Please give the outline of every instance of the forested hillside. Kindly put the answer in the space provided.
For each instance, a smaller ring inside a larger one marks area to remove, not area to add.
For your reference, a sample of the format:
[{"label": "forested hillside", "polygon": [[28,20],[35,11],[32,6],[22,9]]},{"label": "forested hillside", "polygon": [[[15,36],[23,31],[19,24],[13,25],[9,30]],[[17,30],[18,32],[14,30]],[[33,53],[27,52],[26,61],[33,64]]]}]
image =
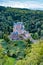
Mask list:
[{"label": "forested hillside", "polygon": [[[37,10],[32,10],[26,9],[16,8],[6,7],[0,6],[0,65],[43,65],[43,39],[42,41],[43,37],[43,11]],[[15,21],[15,23],[18,22],[23,22],[24,26],[25,26],[25,30],[29,32],[34,39],[37,40],[34,44],[31,40],[30,42],[30,39],[15,40],[10,40],[9,37],[8,37],[13,30],[13,25]]]},{"label": "forested hillside", "polygon": [[12,41],[0,40],[0,65],[43,65],[43,41],[41,40],[37,42],[34,44],[30,43],[28,39],[28,41],[22,41],[24,40],[18,41]]},{"label": "forested hillside", "polygon": [[38,39],[42,37],[43,35],[43,11],[35,10],[24,9],[16,8],[4,7],[0,6],[0,38],[3,38],[4,34],[8,35],[7,34],[9,35],[13,30],[13,23],[16,22],[23,22],[25,26],[25,29],[30,32],[32,36],[34,39]]}]

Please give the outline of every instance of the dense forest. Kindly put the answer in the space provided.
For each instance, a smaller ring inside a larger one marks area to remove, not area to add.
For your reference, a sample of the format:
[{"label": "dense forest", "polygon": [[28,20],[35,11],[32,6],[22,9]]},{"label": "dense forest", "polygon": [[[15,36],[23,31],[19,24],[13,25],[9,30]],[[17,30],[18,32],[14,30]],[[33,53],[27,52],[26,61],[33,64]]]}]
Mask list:
[{"label": "dense forest", "polygon": [[28,41],[22,41],[24,40],[18,41],[11,41],[1,40],[0,38],[0,65],[43,65],[43,41],[41,40],[37,42],[34,44],[30,43],[29,39]]},{"label": "dense forest", "polygon": [[0,6],[0,39],[1,37],[2,39],[4,34],[8,34],[9,35],[13,30],[13,26],[14,22],[23,22],[24,26],[25,24],[25,29],[30,32],[32,36],[34,39],[38,39],[42,37],[43,35],[43,11],[36,10],[22,9],[18,8],[4,7]]},{"label": "dense forest", "polygon": [[[43,11],[37,10],[32,10],[26,9],[16,8],[6,7],[0,6],[0,65],[43,65]],[[15,21],[15,23],[18,22],[23,22],[24,26],[25,26],[25,30],[29,32],[33,38],[33,39],[37,40],[34,44],[31,40],[30,42],[30,39],[23,40],[25,39],[21,40],[10,40],[9,37],[8,37],[13,30],[13,25]]]}]

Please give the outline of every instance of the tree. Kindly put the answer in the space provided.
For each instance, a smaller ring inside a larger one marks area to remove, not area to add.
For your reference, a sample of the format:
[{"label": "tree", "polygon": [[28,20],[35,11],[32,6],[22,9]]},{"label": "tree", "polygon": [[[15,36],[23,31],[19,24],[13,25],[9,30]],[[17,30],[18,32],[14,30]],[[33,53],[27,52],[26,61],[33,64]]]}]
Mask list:
[{"label": "tree", "polygon": [[14,65],[42,65],[43,63],[43,41],[39,41],[35,44],[32,44],[32,46],[30,50],[31,51],[27,53],[25,58],[21,60],[18,60],[16,64]]},{"label": "tree", "polygon": [[9,39],[7,34],[3,34],[5,35],[3,37],[6,42],[9,42],[11,40]]},{"label": "tree", "polygon": [[32,38],[35,39],[39,39],[38,33],[33,33],[35,34],[31,34]]}]

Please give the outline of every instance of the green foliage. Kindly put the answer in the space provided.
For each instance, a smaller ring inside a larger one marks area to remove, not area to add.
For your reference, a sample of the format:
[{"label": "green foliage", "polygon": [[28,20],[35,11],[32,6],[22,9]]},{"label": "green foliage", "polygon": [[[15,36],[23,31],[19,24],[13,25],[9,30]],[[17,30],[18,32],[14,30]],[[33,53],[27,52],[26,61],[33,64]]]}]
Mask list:
[{"label": "green foliage", "polygon": [[33,33],[35,34],[31,34],[32,38],[37,39],[39,39],[38,33]]},{"label": "green foliage", "polygon": [[0,44],[0,65],[14,65],[15,61],[15,59],[9,57],[3,52],[5,52],[5,48],[4,50]]},{"label": "green foliage", "polygon": [[[6,34],[10,34],[13,30],[13,23],[16,22],[21,22],[22,21],[24,23],[25,27],[26,30],[33,34],[37,32],[38,36],[39,39],[42,35],[41,29],[42,31],[43,29],[43,11],[38,11],[34,10],[36,11],[32,10],[25,9],[15,8],[6,7],[8,8],[4,7],[1,7],[0,5],[0,38],[3,38],[3,35]],[[35,37],[35,39],[36,39],[36,38]]]},{"label": "green foliage", "polygon": [[9,41],[3,40],[5,41],[1,42],[1,44],[3,47],[4,49],[5,47],[5,53],[6,51],[7,55],[17,59],[22,59],[24,56],[25,55],[24,50],[26,48],[26,44],[24,40],[14,41]]},{"label": "green foliage", "polygon": [[3,37],[6,42],[9,42],[11,40],[9,39],[7,34],[4,34]]},{"label": "green foliage", "polygon": [[[30,42],[29,40],[24,41],[24,40],[20,40],[20,41],[10,41],[10,44],[8,42],[5,43],[4,40],[1,40],[2,43],[0,44],[0,61],[1,63],[0,64],[3,64],[3,65],[43,65],[43,41],[41,40],[35,43],[35,44],[32,44]],[[31,46],[28,46],[28,44],[31,44]],[[17,59],[15,60],[15,59]],[[6,45],[5,45],[6,44]],[[3,47],[3,48],[2,48]]]},{"label": "green foliage", "polygon": [[0,65],[43,65],[43,41],[42,40],[37,42],[34,44],[32,44],[32,41],[31,43],[29,39],[26,40],[12,41],[8,38],[9,34],[13,31],[13,23],[16,22],[21,22],[21,20],[24,24],[26,30],[29,31],[34,39],[38,39],[42,37],[43,37],[43,11],[38,11],[34,10],[36,11],[32,10],[24,9],[17,8],[13,8],[7,7],[8,8],[0,6]]},{"label": "green foliage", "polygon": [[16,61],[18,62],[14,65],[43,65],[43,41],[39,41],[41,42],[38,42],[32,45],[32,46],[30,50],[31,51],[27,51],[29,50],[29,48],[25,50],[28,52],[25,53],[27,53],[25,58],[22,60]]}]

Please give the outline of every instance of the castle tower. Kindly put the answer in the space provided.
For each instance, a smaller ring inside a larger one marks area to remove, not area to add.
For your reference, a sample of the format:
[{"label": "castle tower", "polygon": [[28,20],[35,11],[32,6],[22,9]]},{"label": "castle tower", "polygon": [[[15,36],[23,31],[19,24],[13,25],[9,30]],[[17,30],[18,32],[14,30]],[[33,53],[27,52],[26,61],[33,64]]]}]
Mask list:
[{"label": "castle tower", "polygon": [[24,30],[24,26],[22,22],[16,22],[18,23],[14,23],[13,30],[13,32],[17,33],[16,32],[19,34],[22,34]]}]

